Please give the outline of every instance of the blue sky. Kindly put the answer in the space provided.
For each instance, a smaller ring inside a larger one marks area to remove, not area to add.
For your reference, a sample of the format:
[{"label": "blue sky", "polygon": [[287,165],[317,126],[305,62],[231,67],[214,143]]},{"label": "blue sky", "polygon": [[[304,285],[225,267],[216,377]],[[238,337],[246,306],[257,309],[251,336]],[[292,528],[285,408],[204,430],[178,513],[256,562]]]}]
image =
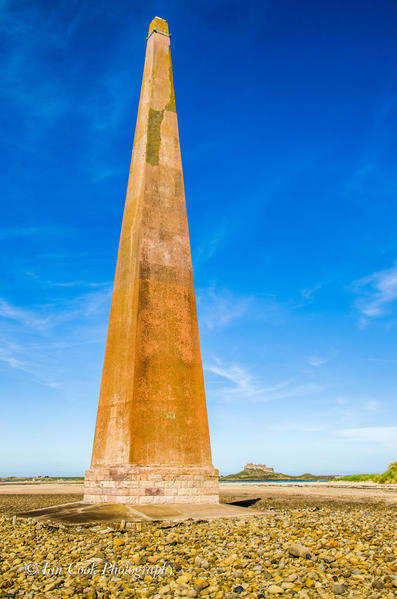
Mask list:
[{"label": "blue sky", "polygon": [[59,0],[0,0],[0,123],[0,182],[3,207],[0,228],[0,382],[2,423],[0,474],[80,474],[89,466],[112,286],[149,23],[156,14],[170,21],[175,83],[214,464],[224,473],[240,470],[247,461],[265,463],[287,473],[381,471],[397,456],[397,174],[397,37],[397,3],[390,1],[327,2],[281,0],[234,2]]}]

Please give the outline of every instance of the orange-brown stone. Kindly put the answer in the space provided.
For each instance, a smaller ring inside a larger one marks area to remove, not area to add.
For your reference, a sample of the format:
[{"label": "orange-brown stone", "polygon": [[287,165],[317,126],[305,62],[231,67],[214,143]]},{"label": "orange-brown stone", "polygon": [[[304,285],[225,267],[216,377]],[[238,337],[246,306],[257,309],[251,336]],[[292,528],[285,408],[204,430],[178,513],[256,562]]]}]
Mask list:
[{"label": "orange-brown stone", "polygon": [[157,17],[150,24],[141,92],[112,299],[91,467],[86,473],[85,500],[136,503],[174,501],[213,502],[218,500],[217,472],[212,466],[190,249],[169,39],[167,22]]}]

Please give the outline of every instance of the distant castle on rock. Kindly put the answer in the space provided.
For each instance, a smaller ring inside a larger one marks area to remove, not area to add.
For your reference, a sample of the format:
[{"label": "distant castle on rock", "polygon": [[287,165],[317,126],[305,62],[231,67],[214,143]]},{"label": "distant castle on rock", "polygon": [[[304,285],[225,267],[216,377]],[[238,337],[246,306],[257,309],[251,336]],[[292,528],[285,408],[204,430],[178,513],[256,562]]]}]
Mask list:
[{"label": "distant castle on rock", "polygon": [[263,464],[259,464],[247,463],[244,469],[245,471],[250,470],[260,470],[264,472],[274,472],[274,468],[270,468]]}]

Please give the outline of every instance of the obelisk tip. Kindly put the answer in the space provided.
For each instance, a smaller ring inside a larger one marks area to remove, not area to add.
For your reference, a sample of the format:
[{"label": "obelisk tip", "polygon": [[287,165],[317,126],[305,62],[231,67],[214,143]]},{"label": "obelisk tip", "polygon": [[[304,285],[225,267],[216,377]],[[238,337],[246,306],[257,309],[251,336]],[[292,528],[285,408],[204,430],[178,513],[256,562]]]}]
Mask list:
[{"label": "obelisk tip", "polygon": [[148,36],[150,36],[153,31],[154,30],[169,35],[169,33],[168,24],[166,20],[156,16],[152,21],[150,24],[149,29]]}]

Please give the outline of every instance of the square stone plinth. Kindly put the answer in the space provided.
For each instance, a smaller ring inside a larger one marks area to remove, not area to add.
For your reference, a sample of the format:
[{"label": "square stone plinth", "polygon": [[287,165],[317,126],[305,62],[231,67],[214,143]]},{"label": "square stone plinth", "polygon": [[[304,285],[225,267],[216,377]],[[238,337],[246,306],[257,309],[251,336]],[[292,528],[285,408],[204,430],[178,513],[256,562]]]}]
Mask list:
[{"label": "square stone plinth", "polygon": [[133,464],[91,468],[85,472],[84,502],[91,503],[102,503],[142,505],[155,504],[215,504],[219,503],[218,471],[211,467],[188,466],[184,467],[170,467],[155,465],[151,466],[131,465]]},{"label": "square stone plinth", "polygon": [[105,526],[117,529],[130,529],[138,531],[154,522],[180,522],[186,520],[212,520],[220,518],[241,518],[261,516],[262,512],[247,508],[234,505],[220,504],[190,504],[186,503],[153,505],[143,505],[135,506],[123,504],[90,504],[82,502],[72,503],[54,506],[17,514],[17,517],[34,519],[40,521],[69,526],[86,526],[99,525],[98,529]]}]

